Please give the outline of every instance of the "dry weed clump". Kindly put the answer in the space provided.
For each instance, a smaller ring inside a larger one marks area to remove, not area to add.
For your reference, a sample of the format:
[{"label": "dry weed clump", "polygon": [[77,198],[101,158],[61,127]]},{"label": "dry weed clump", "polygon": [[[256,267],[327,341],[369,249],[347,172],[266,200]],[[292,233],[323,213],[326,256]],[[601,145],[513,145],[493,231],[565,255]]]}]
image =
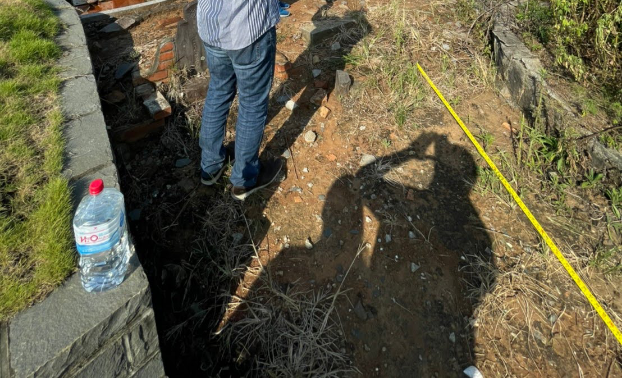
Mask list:
[{"label": "dry weed clump", "polygon": [[420,63],[449,100],[456,106],[465,98],[494,84],[494,72],[491,61],[478,42],[469,37],[467,27],[454,19],[444,2],[432,2],[429,9],[411,9],[404,1],[394,0],[389,4],[372,7],[366,15],[371,31],[355,46],[350,54],[345,58],[353,75],[362,83],[354,89],[350,107],[354,114],[366,114],[378,121],[393,120],[396,127],[417,126],[426,110],[439,110],[443,106],[430,91],[420,74],[416,64]]},{"label": "dry weed clump", "polygon": [[[546,376],[559,373],[561,370],[553,370],[552,358],[573,359],[573,371],[581,375],[601,374],[600,368],[616,359],[621,353],[620,345],[607,329],[599,317],[577,290],[556,259],[549,251],[538,253],[534,251],[513,256],[503,256],[504,264],[494,265],[478,256],[468,256],[469,264],[464,267],[465,282],[470,298],[479,301],[469,323],[474,330],[476,364],[486,376],[512,375],[523,374],[528,371],[535,375]],[[613,309],[606,308],[617,324],[621,325],[621,316]],[[570,259],[570,263],[577,264],[576,256]],[[583,338],[577,338],[578,332],[583,332]]]},{"label": "dry weed clump", "polygon": [[221,333],[222,344],[230,347],[224,351],[238,362],[249,361],[254,376],[303,377],[336,377],[357,371],[352,366],[344,348],[344,333],[334,308],[335,301],[341,294],[323,291],[315,292],[302,292],[293,287],[282,288],[267,277],[262,277],[253,298],[232,297],[235,302],[229,303],[232,308],[243,309],[244,317],[227,325]]}]

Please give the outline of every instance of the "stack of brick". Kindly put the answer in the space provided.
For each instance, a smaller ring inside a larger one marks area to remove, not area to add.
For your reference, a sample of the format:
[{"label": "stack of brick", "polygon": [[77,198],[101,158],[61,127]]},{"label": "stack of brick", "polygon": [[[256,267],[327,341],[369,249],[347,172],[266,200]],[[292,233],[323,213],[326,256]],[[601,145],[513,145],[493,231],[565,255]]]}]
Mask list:
[{"label": "stack of brick", "polygon": [[170,80],[171,69],[174,65],[175,61],[175,45],[172,40],[166,39],[160,44],[153,62],[149,68],[136,67],[132,73],[132,80],[134,87],[136,97],[141,99],[151,118],[143,122],[126,126],[115,131],[115,137],[118,141],[129,142],[134,142],[144,137],[150,133],[163,127],[164,126],[166,117],[170,116],[172,112],[171,105],[157,88],[158,84],[163,83],[168,83]]}]

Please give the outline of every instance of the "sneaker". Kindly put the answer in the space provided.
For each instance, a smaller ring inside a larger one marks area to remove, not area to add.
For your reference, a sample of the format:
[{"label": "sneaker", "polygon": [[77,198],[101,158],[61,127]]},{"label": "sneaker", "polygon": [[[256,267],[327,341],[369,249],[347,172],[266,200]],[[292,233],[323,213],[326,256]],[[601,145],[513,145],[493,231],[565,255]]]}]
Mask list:
[{"label": "sneaker", "polygon": [[290,4],[280,1],[279,2],[279,7],[282,9],[286,9],[290,8]]},{"label": "sneaker", "polygon": [[289,17],[290,16],[290,12],[288,10],[280,8],[280,9],[279,13],[281,18]]},{"label": "sneaker", "polygon": [[260,172],[255,186],[249,188],[236,186],[232,187],[231,192],[233,198],[237,200],[243,201],[253,193],[271,184],[278,177],[283,165],[283,161],[280,159],[275,159],[270,161],[260,163]]},{"label": "sneaker", "polygon": [[228,165],[233,165],[235,161],[234,150],[235,152],[234,148],[233,143],[226,147],[226,153],[225,160],[222,167],[215,173],[213,174],[208,173],[201,169],[201,182],[203,185],[210,186],[214,185],[219,179],[225,170],[227,169]]}]

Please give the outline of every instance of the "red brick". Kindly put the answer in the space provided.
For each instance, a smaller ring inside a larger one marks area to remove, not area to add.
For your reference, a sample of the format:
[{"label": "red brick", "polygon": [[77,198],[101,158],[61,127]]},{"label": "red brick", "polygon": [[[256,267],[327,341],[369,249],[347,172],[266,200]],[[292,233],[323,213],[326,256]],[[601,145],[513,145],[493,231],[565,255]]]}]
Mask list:
[{"label": "red brick", "polygon": [[168,42],[161,46],[160,53],[165,53],[173,50],[174,46],[174,43],[172,42]]},{"label": "red brick", "polygon": [[158,24],[160,27],[164,27],[178,22],[183,19],[182,18],[178,16],[173,16],[175,17],[171,17],[163,19],[158,22]]},{"label": "red brick", "polygon": [[157,68],[158,71],[164,70],[169,68],[173,66],[174,65],[174,61],[171,59],[166,61],[161,61]]},{"label": "red brick", "polygon": [[163,127],[165,123],[164,118],[158,120],[152,121],[152,120],[141,123],[140,124],[130,125],[120,130],[116,130],[114,133],[116,140],[126,142],[134,142],[143,138],[150,133]]},{"label": "red brick", "polygon": [[154,82],[158,82],[162,81],[168,77],[168,71],[164,70],[162,71],[158,71],[153,74],[147,78],[150,81]]},{"label": "red brick", "polygon": [[281,80],[286,80],[290,77],[289,76],[287,71],[279,71],[275,70],[274,75],[275,78]]},{"label": "red brick", "polygon": [[170,60],[174,58],[174,54],[173,51],[168,51],[170,52],[161,53],[160,56],[160,61],[163,61]]},{"label": "red brick", "polygon": [[156,121],[157,120],[163,119],[171,115],[172,111],[171,107],[169,107],[167,108],[162,110],[153,115],[153,117]]}]

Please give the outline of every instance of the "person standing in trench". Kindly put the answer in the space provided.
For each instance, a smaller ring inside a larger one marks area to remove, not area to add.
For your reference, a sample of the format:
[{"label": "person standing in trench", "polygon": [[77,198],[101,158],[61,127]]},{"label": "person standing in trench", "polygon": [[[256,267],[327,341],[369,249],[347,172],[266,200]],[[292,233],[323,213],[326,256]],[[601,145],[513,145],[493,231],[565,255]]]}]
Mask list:
[{"label": "person standing in trench", "polygon": [[[238,200],[243,200],[256,191],[271,184],[281,171],[282,161],[278,159],[259,160],[259,150],[263,135],[268,111],[269,94],[272,84],[276,50],[276,25],[280,19],[280,5],[278,0],[198,0],[197,22],[199,35],[204,43],[210,76],[210,82],[203,110],[199,143],[201,148],[201,183],[209,186],[215,184],[229,164],[233,164],[230,180],[232,185],[231,196]],[[233,151],[223,145],[228,114],[237,92],[239,100],[235,145]]]}]

